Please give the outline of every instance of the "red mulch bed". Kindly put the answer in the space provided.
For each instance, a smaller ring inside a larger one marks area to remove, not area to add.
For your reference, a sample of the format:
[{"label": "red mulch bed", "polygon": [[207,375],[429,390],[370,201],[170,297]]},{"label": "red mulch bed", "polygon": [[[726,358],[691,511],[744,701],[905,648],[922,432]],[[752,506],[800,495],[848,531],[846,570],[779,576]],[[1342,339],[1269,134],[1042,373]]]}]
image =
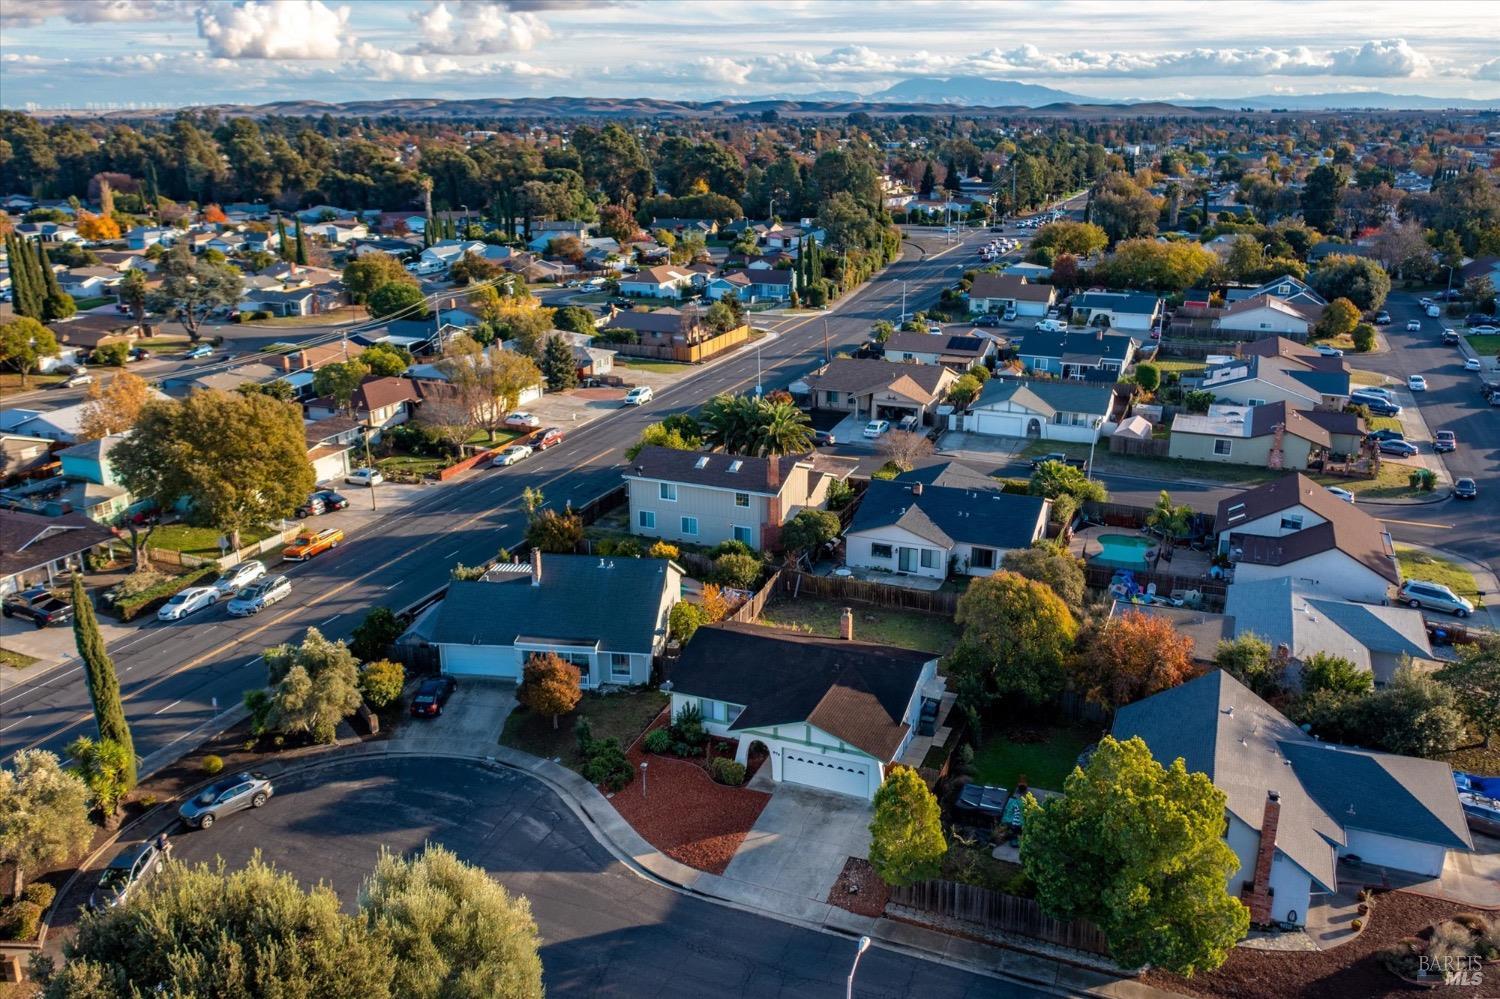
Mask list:
[{"label": "red mulch bed", "polygon": [[[690,760],[644,752],[639,736],[626,752],[638,776],[641,761],[649,760],[646,793],[643,797],[639,778],[609,799],[617,810],[646,841],[676,861],[709,873],[722,874],[768,801],[769,795],[742,787],[733,788],[715,783],[708,775],[701,759]],[[714,740],[732,758],[736,744],[731,740]],[[646,731],[665,725],[666,711]]]},{"label": "red mulch bed", "polygon": [[1404,892],[1385,892],[1375,897],[1368,923],[1357,938],[1339,947],[1322,952],[1280,952],[1235,948],[1223,967],[1185,979],[1160,971],[1147,971],[1140,980],[1166,990],[1209,999],[1376,999],[1416,996],[1478,998],[1496,994],[1490,972],[1500,981],[1500,970],[1486,966],[1485,989],[1476,990],[1473,986],[1422,988],[1406,985],[1383,966],[1379,953],[1403,938],[1412,937],[1429,924],[1472,908]]},{"label": "red mulch bed", "polygon": [[[890,890],[866,859],[850,857],[828,895],[827,902],[858,915],[878,918],[883,915],[890,896]],[[852,885],[858,891],[849,891]]]}]

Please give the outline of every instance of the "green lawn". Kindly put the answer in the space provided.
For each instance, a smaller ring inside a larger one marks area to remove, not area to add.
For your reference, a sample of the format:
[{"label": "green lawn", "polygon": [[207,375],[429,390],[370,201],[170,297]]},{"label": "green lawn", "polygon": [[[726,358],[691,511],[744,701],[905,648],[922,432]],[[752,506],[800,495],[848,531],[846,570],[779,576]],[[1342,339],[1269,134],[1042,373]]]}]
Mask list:
[{"label": "green lawn", "polygon": [[[858,640],[941,654],[950,651],[959,636],[959,627],[949,618],[910,611],[896,610],[858,603],[855,607],[855,635]],[[839,621],[844,603],[806,598],[800,599],[776,599],[765,608],[759,623],[766,625],[791,629],[814,635],[833,638],[839,636]]]},{"label": "green lawn", "polygon": [[[218,558],[222,553],[218,545],[218,539],[224,536],[224,532],[215,528],[197,527],[182,523],[159,526],[150,536],[149,547],[173,551],[204,558]],[[240,542],[242,547],[256,543],[277,532],[269,525],[240,531]]]},{"label": "green lawn", "polygon": [[616,356],[616,366],[623,367],[667,375],[676,375],[684,373],[693,366],[682,362],[636,358],[627,358],[623,356]]},{"label": "green lawn", "polygon": [[[1083,727],[1047,726],[1042,728],[1023,731],[998,731],[986,737],[984,745],[976,751],[974,761],[974,782],[1008,788],[1016,787],[1019,777],[1024,775],[1031,787],[1062,791],[1064,779],[1072,772],[1079,754],[1099,737],[1099,730]],[[1039,741],[1017,741],[1011,736],[1019,736],[1029,739],[1040,735]]]},{"label": "green lawn", "polygon": [[0,666],[19,668],[26,668],[38,662],[38,658],[8,649],[0,648]]},{"label": "green lawn", "polygon": [[1367,429],[1372,432],[1385,429],[1394,430],[1402,430],[1402,425],[1399,419],[1394,417],[1376,416],[1372,416],[1367,421]]},{"label": "green lawn", "polygon": [[451,463],[448,459],[405,455],[394,455],[377,459],[373,463],[385,476],[391,476],[393,472],[419,476],[434,474]]},{"label": "green lawn", "polygon": [[113,303],[117,300],[111,296],[96,296],[84,298],[74,298],[76,309],[81,312],[107,304]]},{"label": "green lawn", "polygon": [[623,749],[627,748],[661,711],[668,701],[668,696],[654,689],[625,691],[609,694],[585,693],[573,715],[561,717],[555,731],[550,717],[535,714],[525,707],[517,707],[507,718],[500,739],[501,744],[547,759],[554,759],[576,771],[581,764],[573,728],[578,717],[588,718],[594,739],[616,738]]},{"label": "green lawn", "polygon": [[1166,358],[1147,362],[1156,366],[1162,373],[1173,372],[1192,374],[1206,370],[1206,361],[1176,358]]},{"label": "green lawn", "polygon": [[1488,334],[1484,335],[1472,334],[1466,334],[1466,338],[1471,348],[1478,354],[1484,356],[1500,355],[1500,334]]},{"label": "green lawn", "polygon": [[26,387],[22,388],[20,375],[14,372],[6,371],[0,373],[0,397],[33,391],[57,385],[66,380],[67,376],[59,374],[41,374],[33,373],[28,377]]},{"label": "green lawn", "polygon": [[[1135,456],[1110,453],[1105,446],[1094,449],[1094,467],[1096,471],[1160,479],[1164,483],[1185,479],[1242,484],[1258,484],[1275,478],[1279,473],[1261,467],[1158,457]],[[1029,443],[1017,457],[1028,459],[1054,452],[1062,452],[1073,458],[1088,459],[1090,450],[1088,445],[1055,441],[1040,440]]]},{"label": "green lawn", "polygon": [[477,430],[465,443],[471,445],[475,445],[487,447],[502,447],[522,435],[518,432],[507,429],[497,430],[492,439],[488,430]]},{"label": "green lawn", "polygon": [[1480,604],[1478,586],[1471,572],[1459,563],[1409,546],[1397,544],[1396,557],[1403,577],[1446,585],[1457,594]]},{"label": "green lawn", "polygon": [[1336,486],[1347,490],[1358,497],[1375,500],[1404,499],[1422,495],[1419,491],[1412,488],[1409,483],[1409,475],[1415,466],[1409,466],[1391,461],[1383,461],[1376,476],[1372,478],[1351,477],[1315,474],[1310,477],[1323,486]]}]

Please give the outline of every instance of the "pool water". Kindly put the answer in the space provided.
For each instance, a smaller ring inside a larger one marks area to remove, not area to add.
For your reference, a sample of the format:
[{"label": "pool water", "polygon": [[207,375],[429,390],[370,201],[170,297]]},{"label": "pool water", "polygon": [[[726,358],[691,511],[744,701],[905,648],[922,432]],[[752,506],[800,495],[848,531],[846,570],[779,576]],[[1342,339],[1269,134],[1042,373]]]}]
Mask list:
[{"label": "pool water", "polygon": [[1099,554],[1089,556],[1089,561],[1097,564],[1136,569],[1143,569],[1147,567],[1147,553],[1156,547],[1156,542],[1149,538],[1133,535],[1102,535],[1094,539],[1101,548]]}]

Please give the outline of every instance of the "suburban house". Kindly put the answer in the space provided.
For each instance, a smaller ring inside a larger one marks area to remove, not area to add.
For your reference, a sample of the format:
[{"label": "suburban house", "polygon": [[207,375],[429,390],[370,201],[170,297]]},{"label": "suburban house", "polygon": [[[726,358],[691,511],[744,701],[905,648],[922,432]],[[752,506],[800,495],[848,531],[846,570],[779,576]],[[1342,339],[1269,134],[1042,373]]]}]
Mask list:
[{"label": "suburban house", "polygon": [[804,223],[803,225],[786,227],[774,226],[765,233],[762,239],[763,245],[769,250],[780,250],[796,256],[804,241],[812,240],[821,245],[827,242],[826,230]]},{"label": "suburban house", "polygon": [[1052,267],[1042,264],[1019,261],[1004,267],[1001,273],[1006,276],[1023,277],[1032,283],[1050,279],[1052,275]]},{"label": "suburban house", "polygon": [[[86,410],[90,404],[86,399],[72,404],[49,410],[35,410],[9,405],[0,408],[0,432],[70,444],[77,442],[82,434],[82,421]],[[148,392],[152,400],[167,398],[159,391],[152,387]]]},{"label": "suburban house", "polygon": [[364,431],[358,420],[346,414],[337,414],[332,416],[306,422],[304,426],[308,462],[312,466],[316,482],[341,482],[351,471],[350,453],[362,442]]},{"label": "suburban house", "polygon": [[1322,308],[1286,301],[1268,294],[1262,294],[1229,304],[1221,313],[1216,327],[1220,330],[1252,335],[1256,338],[1267,336],[1286,336],[1305,342],[1311,335],[1314,327],[1321,316]]},{"label": "suburban house", "polygon": [[100,523],[110,523],[133,503],[134,499],[131,493],[118,482],[109,459],[109,453],[125,436],[110,435],[98,439],[82,442],[58,452],[62,477],[76,484],[77,496],[70,506]]},{"label": "suburban house", "polygon": [[984,364],[996,354],[996,342],[988,337],[908,332],[893,333],[883,346],[885,359],[892,362],[946,366],[961,373],[977,364]]},{"label": "suburban house", "polygon": [[0,520],[0,595],[6,595],[39,583],[51,585],[73,570],[81,570],[83,554],[115,537],[111,530],[76,512],[50,516],[18,511],[8,511]]},{"label": "suburban house", "polygon": [[899,761],[920,728],[925,701],[941,703],[945,685],[937,675],[937,660],[932,654],[853,640],[853,614],[845,610],[841,640],[746,624],[731,623],[700,627],[670,670],[668,682],[673,716],[690,704],[700,709],[705,728],[715,735],[738,739],[737,761],[745,763],[753,744],[760,743],[768,751],[772,779],[871,800],[892,763]]},{"label": "suburban house", "polygon": [[760,457],[676,450],[653,445],[644,447],[625,471],[633,534],[712,546],[727,540],[737,540],[757,549],[775,548],[781,527],[803,509],[825,507],[831,483],[848,479],[858,461],[815,452],[799,456]]},{"label": "suburban house", "polygon": [[1397,669],[1409,661],[1418,666],[1436,666],[1422,611],[1410,607],[1361,603],[1319,596],[1303,590],[1289,576],[1234,584],[1229,589],[1224,613],[1234,619],[1237,634],[1252,633],[1267,642],[1288,664],[1288,681],[1298,685],[1302,664],[1317,652],[1343,657],[1371,676],[1376,688],[1389,684]]},{"label": "suburban house", "polygon": [[718,335],[718,331],[704,324],[702,313],[692,308],[685,311],[669,307],[650,311],[626,310],[613,313],[599,332],[629,331],[635,335],[634,342],[647,346],[674,347],[689,346],[701,343]]},{"label": "suburban house", "polygon": [[[446,269],[457,263],[468,253],[497,262],[510,256],[509,248],[496,247],[478,240],[443,240],[423,250],[419,257],[417,267],[429,272]],[[505,252],[492,255],[492,251],[504,250]]]},{"label": "suburban house", "polygon": [[128,316],[99,313],[85,313],[66,320],[53,322],[49,325],[60,345],[90,351],[105,343],[116,342],[131,342],[140,334],[141,328]]},{"label": "suburban house", "polygon": [[1205,773],[1227,797],[1227,842],[1241,862],[1226,887],[1250,908],[1252,926],[1280,922],[1304,925],[1317,896],[1339,890],[1338,861],[1347,856],[1395,871],[1428,877],[1442,873],[1449,851],[1474,849],[1448,764],[1345,747],[1317,741],[1227,673],[1218,670],[1119,709],[1112,729],[1115,739],[1142,738],[1158,762],[1168,766],[1180,758],[1188,770]]},{"label": "suburban house", "polygon": [[59,471],[60,463],[53,453],[54,441],[45,438],[0,432],[0,485],[20,479],[49,477]]},{"label": "suburban house", "polygon": [[138,226],[131,229],[124,235],[128,249],[136,251],[143,251],[156,244],[170,245],[174,241],[178,234],[177,230],[161,227]]},{"label": "suburban house", "polygon": [[1330,410],[1300,410],[1301,417],[1322,428],[1328,433],[1333,454],[1345,456],[1355,455],[1359,453],[1367,432],[1367,427],[1364,419],[1356,414]]},{"label": "suburban house", "polygon": [[1178,413],[1172,424],[1168,456],[1173,458],[1238,464],[1271,469],[1303,469],[1336,451],[1331,434],[1304,412],[1291,407],[1284,401],[1255,406],[1212,404],[1207,414]]},{"label": "suburban house", "polygon": [[1462,266],[1458,272],[1457,279],[1464,282],[1477,279],[1488,278],[1494,286],[1500,287],[1500,256],[1484,255],[1470,260]]},{"label": "suburban house", "polygon": [[999,481],[954,462],[946,462],[903,473],[890,480],[873,479],[845,536],[845,560],[848,566],[944,580],[950,573],[986,577],[997,570],[1006,551],[1027,548],[1046,535],[1049,501],[1041,497],[1005,493]]},{"label": "suburban house", "polygon": [[788,301],[797,287],[795,271],[789,268],[748,268],[743,274],[749,281],[747,302],[764,300],[781,301]]},{"label": "suburban house", "polygon": [[751,297],[751,279],[745,271],[735,271],[714,276],[704,285],[704,296],[711,301],[718,301],[728,296],[732,295],[742,302],[748,302]]},{"label": "suburban house", "polygon": [[[554,328],[546,335],[548,339],[554,336],[560,337],[571,346],[575,362],[575,371],[578,378],[600,378],[612,374],[616,351],[592,344],[593,337],[589,334],[563,330]],[[514,341],[507,341],[508,349],[514,349]]]},{"label": "suburban house", "polygon": [[534,229],[533,234],[527,245],[527,249],[537,253],[548,253],[554,241],[569,238],[578,239],[581,243],[588,238],[589,228],[588,223],[578,222],[559,223],[557,228]]},{"label": "suburban house", "polygon": [[1320,314],[1322,309],[1327,306],[1328,301],[1304,281],[1290,275],[1283,275],[1245,293],[1243,289],[1230,289],[1227,296],[1227,301],[1232,304],[1246,298],[1253,298],[1263,295],[1269,295],[1289,304],[1313,310]]},{"label": "suburban house", "polygon": [[[413,381],[405,377],[367,377],[355,390],[351,399],[351,409],[362,426],[373,432],[372,440],[378,440],[380,430],[401,424],[408,420],[414,407],[421,397]],[[306,404],[306,414],[309,419],[320,420],[336,416],[340,411],[335,400],[326,397],[312,400]]]},{"label": "suburban house", "polygon": [[705,240],[717,233],[719,228],[717,220],[704,218],[657,218],[646,228],[651,231],[664,230],[679,239],[698,238]]},{"label": "suburban house", "polygon": [[1392,587],[1401,582],[1391,537],[1377,519],[1339,498],[1298,472],[1219,501],[1215,525],[1219,551],[1229,556],[1233,565],[1233,586],[1269,578],[1287,577],[1311,593],[1376,604],[1385,602]]},{"label": "suburban house", "polygon": [[1026,333],[1016,349],[1019,360],[1029,372],[1048,374],[1065,379],[1106,380],[1112,383],[1133,362],[1140,343],[1131,336],[1107,332],[1102,329],[1073,329],[1061,332],[1034,330]]},{"label": "suburban house", "polygon": [[553,653],[579,669],[581,686],[588,689],[643,684],[650,681],[654,659],[666,646],[671,608],[681,597],[682,570],[668,559],[605,557],[544,553],[533,549],[530,563],[494,565],[480,581],[452,581],[431,622],[418,623],[427,641],[438,649],[441,672],[453,676],[520,680],[526,660],[533,655]]},{"label": "suburban house", "polygon": [[1321,363],[1280,355],[1262,356],[1247,351],[1247,356],[1212,365],[1203,374],[1200,388],[1212,392],[1217,402],[1256,406],[1272,402],[1283,402],[1299,409],[1323,408],[1340,411],[1347,402],[1350,391],[1350,376],[1338,357],[1320,358]]},{"label": "suburban house", "polygon": [[848,412],[854,415],[896,421],[913,416],[920,425],[930,423],[936,407],[944,401],[958,377],[951,369],[940,365],[894,365],[884,360],[864,358],[836,358],[821,369],[792,384],[793,393],[809,395],[815,408]]},{"label": "suburban house", "polygon": [[692,288],[699,275],[690,268],[671,265],[661,265],[645,269],[633,275],[623,275],[619,280],[621,295],[641,297],[676,299]]},{"label": "suburban house", "polygon": [[1109,292],[1089,291],[1074,296],[1071,303],[1074,320],[1083,319],[1085,325],[1098,326],[1141,332],[1149,332],[1162,316],[1163,303],[1161,298],[1152,294],[1136,292]]},{"label": "suburban house", "polygon": [[1112,386],[1050,380],[1031,380],[1008,378],[990,378],[966,413],[950,416],[951,429],[993,436],[1020,437],[1089,443],[1097,440],[1102,424],[1108,421],[1113,407],[1114,392]]},{"label": "suburban house", "polygon": [[239,309],[242,314],[265,312],[278,317],[310,316],[321,311],[321,295],[318,289],[311,287],[289,289],[273,288],[245,292],[239,304]]},{"label": "suburban house", "polygon": [[1004,313],[1013,309],[1018,317],[1044,317],[1056,301],[1056,288],[1050,285],[1033,284],[1024,275],[981,273],[975,276],[968,293],[970,313]]},{"label": "suburban house", "polygon": [[1192,642],[1191,660],[1200,667],[1211,666],[1220,643],[1235,638],[1235,621],[1232,616],[1184,606],[1178,607],[1162,604],[1139,602],[1117,599],[1111,605],[1109,617],[1113,618],[1128,613],[1137,613],[1169,621],[1179,636]]}]

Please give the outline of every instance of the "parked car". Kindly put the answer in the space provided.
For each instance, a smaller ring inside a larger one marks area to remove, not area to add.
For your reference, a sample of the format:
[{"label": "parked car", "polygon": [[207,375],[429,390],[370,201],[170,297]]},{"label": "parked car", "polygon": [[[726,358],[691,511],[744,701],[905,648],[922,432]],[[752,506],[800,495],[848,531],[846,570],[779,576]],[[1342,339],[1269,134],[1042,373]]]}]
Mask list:
[{"label": "parked car", "polygon": [[513,445],[506,448],[494,457],[491,462],[491,467],[505,467],[520,461],[531,455],[533,451],[531,447],[524,445]]},{"label": "parked car", "polygon": [[521,429],[537,429],[540,425],[540,418],[528,412],[516,412],[508,415],[504,421],[504,426]]},{"label": "parked car", "polygon": [[1407,322],[1406,326],[1406,330],[1410,332],[1418,332],[1421,328],[1421,322],[1417,319],[1412,319]]},{"label": "parked car", "polygon": [[877,438],[889,431],[891,425],[888,421],[881,419],[868,421],[863,429],[862,433],[865,438],[872,439]]},{"label": "parked car", "polygon": [[230,596],[266,575],[267,570],[264,564],[257,560],[248,560],[223,571],[212,585],[220,598]]},{"label": "parked car", "polygon": [[1459,342],[1459,336],[1455,330],[1449,329],[1444,329],[1441,335],[1441,343],[1444,345],[1457,345]]},{"label": "parked car", "polygon": [[201,359],[212,355],[213,351],[213,347],[207,344],[201,344],[186,352],[184,356],[187,359]]},{"label": "parked car", "polygon": [[1414,445],[1404,440],[1387,440],[1379,442],[1379,451],[1384,454],[1389,454],[1404,458],[1413,456],[1419,453],[1419,449]]},{"label": "parked car", "polygon": [[94,381],[93,377],[91,373],[84,372],[75,374],[67,378],[62,384],[64,388],[75,388],[90,384]]},{"label": "parked car", "polygon": [[325,528],[320,530],[304,529],[283,549],[283,558],[288,561],[305,561],[323,552],[336,548],[344,538],[344,532],[337,528]]},{"label": "parked car", "polygon": [[226,609],[229,614],[236,617],[251,616],[289,595],[291,588],[290,580],[284,574],[274,577],[264,577],[239,591],[226,605]]},{"label": "parked car", "polygon": [[1328,357],[1342,357],[1344,353],[1341,349],[1336,348],[1329,345],[1323,344],[1317,346],[1316,350],[1320,355]]},{"label": "parked car", "polygon": [[937,323],[929,323],[927,329],[927,333],[937,335],[943,332],[942,326]]},{"label": "parked car", "polygon": [[218,820],[232,813],[251,808],[260,808],[274,793],[273,785],[266,775],[252,772],[238,774],[216,782],[203,789],[179,808],[179,818],[190,828],[208,829]]},{"label": "parked car", "polygon": [[1006,322],[1012,322],[1016,320],[1017,316],[1017,311],[1013,308],[1009,308],[1004,312],[1003,319]]},{"label": "parked car", "polygon": [[1000,321],[998,317],[992,314],[980,315],[974,322],[974,325],[978,327],[997,327]]},{"label": "parked car", "polygon": [[628,406],[641,406],[653,400],[655,394],[650,386],[637,386],[630,389],[624,397],[623,403]]},{"label": "parked car", "polygon": [[1487,323],[1471,327],[1470,332],[1474,334],[1487,335],[1491,335],[1500,334],[1500,325],[1496,325],[1491,323]]},{"label": "parked car", "polygon": [[1477,498],[1477,482],[1472,478],[1465,477],[1457,480],[1454,486],[1454,497],[1458,499],[1471,500]]},{"label": "parked car", "polygon": [[1056,462],[1068,465],[1081,470],[1086,470],[1088,463],[1086,459],[1080,458],[1073,458],[1062,452],[1051,452],[1032,459],[1030,467],[1034,470],[1038,469],[1043,465],[1049,462]]},{"label": "parked car", "polygon": [[1462,618],[1470,615],[1474,608],[1472,602],[1456,594],[1447,585],[1421,580],[1407,580],[1401,586],[1398,592],[1399,599],[1411,607],[1450,613]]},{"label": "parked car", "polygon": [[414,695],[410,707],[410,714],[415,717],[437,717],[441,715],[444,706],[456,687],[453,677],[443,676],[423,680]]},{"label": "parked car", "polygon": [[1464,366],[1464,370],[1469,371],[1478,371],[1482,370],[1482,364],[1479,358],[1475,357],[1465,358]]},{"label": "parked car", "polygon": [[1424,375],[1409,375],[1407,381],[1408,389],[1413,392],[1426,391],[1427,385]]},{"label": "parked car", "polygon": [[318,516],[322,514],[347,508],[350,500],[340,494],[331,490],[320,490],[311,494],[307,500],[295,511],[298,517],[304,517]]},{"label": "parked car", "polygon": [[1378,442],[1390,440],[1404,440],[1404,432],[1396,429],[1381,429],[1370,433],[1366,435],[1366,439]]},{"label": "parked car", "polygon": [[1455,432],[1446,430],[1436,432],[1434,443],[1434,450],[1439,453],[1455,452],[1457,448],[1457,441]]},{"label": "parked car", "polygon": [[1392,320],[1388,312],[1382,310],[1377,313],[1375,319],[1376,325],[1389,325],[1392,321]]},{"label": "parked car", "polygon": [[1374,415],[1395,417],[1401,415],[1402,407],[1381,396],[1356,394],[1349,396],[1352,404],[1366,406]]},{"label": "parked car", "polygon": [[0,611],[5,618],[20,617],[30,619],[37,628],[44,628],[50,625],[63,625],[72,623],[73,608],[70,602],[55,596],[44,586],[40,585],[6,596],[0,606]]},{"label": "parked car", "polygon": [[1391,402],[1395,402],[1396,398],[1392,390],[1381,386],[1362,386],[1352,391],[1351,396],[1375,396]]},{"label": "parked car", "polygon": [[383,475],[373,466],[356,469],[346,476],[346,483],[363,486],[372,487],[383,482]]},{"label": "parked car", "polygon": [[832,432],[828,431],[814,430],[812,434],[812,439],[815,446],[823,447],[835,445],[837,442],[836,437]]},{"label": "parked car", "polygon": [[219,598],[219,591],[213,586],[187,588],[176,593],[157,612],[158,621],[176,621],[191,615],[216,603]]},{"label": "parked car", "polygon": [[610,300],[610,304],[621,310],[631,310],[635,308],[635,302],[628,298],[618,297]]},{"label": "parked car", "polygon": [[144,842],[126,847],[119,852],[101,872],[97,883],[90,895],[87,904],[88,909],[96,911],[102,909],[115,907],[126,901],[137,885],[142,882],[158,870],[164,858],[162,852],[158,850],[153,839],[149,839]]},{"label": "parked car", "polygon": [[551,427],[541,432],[532,443],[533,451],[543,451],[562,443],[565,438],[565,433],[561,428]]},{"label": "parked car", "polygon": [[1340,487],[1334,486],[1325,487],[1327,492],[1349,504],[1356,504],[1356,498],[1353,493]]},{"label": "parked car", "polygon": [[1473,327],[1481,325],[1492,324],[1496,322],[1496,317],[1488,314],[1475,312],[1466,316],[1465,321],[1466,325]]}]

